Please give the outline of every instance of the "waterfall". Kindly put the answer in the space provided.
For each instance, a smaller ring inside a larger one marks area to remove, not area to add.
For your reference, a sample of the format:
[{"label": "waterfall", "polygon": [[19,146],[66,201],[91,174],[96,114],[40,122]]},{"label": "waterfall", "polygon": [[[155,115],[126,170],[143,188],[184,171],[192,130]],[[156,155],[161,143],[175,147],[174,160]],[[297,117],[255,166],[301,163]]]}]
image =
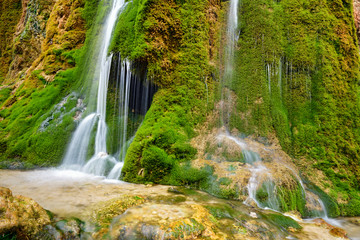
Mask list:
[{"label": "waterfall", "polygon": [[227,35],[226,33],[227,39],[227,46],[225,54],[225,79],[230,82],[233,76],[233,64],[235,48],[238,38],[239,37],[237,33],[238,23],[238,6],[239,0],[231,0],[230,2],[228,18]]},{"label": "waterfall", "polygon": [[228,42],[228,57],[232,58],[234,54],[234,49],[238,39],[239,35],[237,34],[238,22],[238,10],[239,0],[231,0],[230,2],[230,6],[228,18],[227,36]]},{"label": "waterfall", "polygon": [[231,102],[231,96],[229,91],[225,89],[230,87],[233,79],[234,65],[234,58],[235,48],[238,40],[239,34],[237,33],[238,25],[238,10],[239,0],[231,0],[229,6],[229,12],[227,22],[226,40],[227,39],[225,51],[224,66],[224,71],[222,75],[222,83],[221,98],[223,103],[222,116],[222,120],[224,125],[228,125],[227,124],[230,118],[231,110],[231,106],[228,104],[223,104],[226,102]]},{"label": "waterfall", "polygon": [[82,165],[85,163],[91,132],[94,126],[97,117],[96,113],[92,113],[85,118],[81,122],[74,133],[70,144],[68,148],[65,156],[63,162],[63,166],[66,166],[66,168],[70,168],[76,170],[80,170]]},{"label": "waterfall", "polygon": [[[106,140],[107,136],[106,113],[106,105],[108,86],[112,55],[108,56],[108,50],[110,43],[113,30],[120,11],[124,5],[124,0],[113,0],[111,9],[104,22],[104,26],[101,32],[101,36],[103,36],[98,54],[98,62],[96,66],[99,69],[98,76],[93,76],[98,80],[97,103],[96,112],[91,114],[82,120],[74,134],[68,147],[67,152],[63,161],[62,167],[76,170],[80,170],[98,175],[105,175],[108,168],[117,164],[117,159],[107,154]],[[96,121],[97,121],[97,127],[95,141],[95,150],[94,155],[84,166],[88,151],[88,147],[93,129]]]}]

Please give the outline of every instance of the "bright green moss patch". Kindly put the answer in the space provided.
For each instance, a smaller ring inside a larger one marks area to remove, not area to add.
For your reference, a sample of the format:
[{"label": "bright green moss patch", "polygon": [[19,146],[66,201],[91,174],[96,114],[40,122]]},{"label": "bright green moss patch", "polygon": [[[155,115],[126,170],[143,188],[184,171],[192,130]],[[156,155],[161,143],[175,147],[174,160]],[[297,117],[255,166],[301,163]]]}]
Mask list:
[{"label": "bright green moss patch", "polygon": [[[62,157],[67,145],[68,140],[75,126],[73,119],[75,114],[77,99],[69,98],[61,109],[53,113],[55,104],[59,104],[67,94],[71,91],[75,84],[81,82],[82,73],[86,64],[86,58],[89,48],[92,44],[93,40],[89,37],[86,41],[85,45],[82,49],[60,48],[52,48],[44,54],[44,69],[33,71],[23,85],[18,88],[14,94],[11,94],[7,87],[1,90],[1,106],[0,115],[3,119],[0,125],[0,139],[1,151],[0,160],[17,159],[26,162],[23,166],[27,167],[38,166],[52,166],[58,164]],[[90,23],[94,21],[97,10],[96,8],[99,1],[94,0],[92,1],[86,1],[85,6],[79,2],[71,7],[78,7],[74,11],[83,11],[84,17],[88,23],[88,37],[96,28]],[[67,60],[71,66],[77,65],[77,67],[58,72],[58,65]],[[50,74],[54,72],[57,72],[53,79],[50,83],[45,79],[43,74]],[[68,41],[70,38],[67,34],[64,41]],[[79,12],[70,16],[80,16]],[[69,24],[67,28],[72,29]],[[43,126],[44,122],[48,125]],[[78,19],[77,22],[83,21]]]},{"label": "bright green moss patch", "polygon": [[277,187],[277,197],[279,201],[280,205],[280,208],[281,212],[297,211],[304,217],[308,217],[308,216],[305,211],[306,200],[305,197],[305,193],[300,184],[297,181],[297,185],[292,189],[291,189],[284,187]]},{"label": "bright green moss patch", "polygon": [[[118,50],[124,56],[141,62],[146,61],[148,68],[148,76],[161,88],[154,97],[153,102],[127,153],[123,170],[123,180],[128,181],[144,182],[151,181],[164,183],[185,184],[193,184],[201,182],[206,176],[204,172],[191,168],[186,162],[194,158],[196,152],[194,148],[190,146],[189,141],[194,135],[194,127],[203,121],[206,113],[210,108],[214,84],[211,76],[212,68],[208,62],[211,58],[209,50],[216,41],[216,35],[209,35],[218,27],[209,14],[216,14],[220,6],[210,1],[191,1],[184,3],[179,3],[175,1],[156,1],[134,1],[130,3],[120,17],[123,21],[116,27],[116,34],[132,29],[130,33],[114,40],[113,45],[113,50]],[[156,158],[155,170],[149,160]],[[128,41],[137,43],[134,45],[126,45]],[[152,177],[151,173],[157,175]],[[191,174],[186,174],[187,170]]]},{"label": "bright green moss patch", "polygon": [[287,229],[290,227],[291,227],[298,230],[302,228],[296,221],[289,217],[283,215],[277,214],[265,214],[267,215],[262,215],[264,218],[272,223],[277,226],[283,227],[283,228]]},{"label": "bright green moss patch", "polygon": [[100,203],[96,209],[93,212],[91,216],[91,220],[102,228],[106,228],[109,227],[113,218],[123,213],[129,208],[143,204],[146,200],[143,197],[139,196],[122,196],[121,198],[117,198],[109,200],[105,202]]}]

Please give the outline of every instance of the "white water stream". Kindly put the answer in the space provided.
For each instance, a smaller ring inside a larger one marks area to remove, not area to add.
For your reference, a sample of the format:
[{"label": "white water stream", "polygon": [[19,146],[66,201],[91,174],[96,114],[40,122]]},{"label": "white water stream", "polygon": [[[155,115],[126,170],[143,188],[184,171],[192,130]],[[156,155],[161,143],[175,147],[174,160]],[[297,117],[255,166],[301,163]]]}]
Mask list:
[{"label": "white water stream", "polygon": [[[96,112],[91,114],[84,119],[83,119],[75,132],[69,145],[65,157],[63,161],[62,168],[68,169],[79,170],[97,175],[105,175],[107,174],[106,170],[116,165],[116,173],[111,174],[111,177],[118,178],[120,175],[122,163],[120,163],[112,156],[107,153],[106,138],[107,140],[106,109],[106,104],[110,69],[111,65],[112,55],[108,55],[108,50],[116,21],[121,10],[125,3],[125,0],[114,0],[112,3],[112,7],[104,22],[104,26],[101,35],[103,36],[99,53],[97,67],[99,68],[97,100],[97,107]],[[97,122],[97,128],[95,140],[95,148],[93,157],[85,164],[87,158],[88,148],[91,137],[91,133],[94,127],[96,120]],[[126,92],[128,97],[129,87],[130,81],[127,81]],[[130,72],[129,63],[127,63],[127,72]],[[131,74],[127,73],[123,73],[130,78]]]}]

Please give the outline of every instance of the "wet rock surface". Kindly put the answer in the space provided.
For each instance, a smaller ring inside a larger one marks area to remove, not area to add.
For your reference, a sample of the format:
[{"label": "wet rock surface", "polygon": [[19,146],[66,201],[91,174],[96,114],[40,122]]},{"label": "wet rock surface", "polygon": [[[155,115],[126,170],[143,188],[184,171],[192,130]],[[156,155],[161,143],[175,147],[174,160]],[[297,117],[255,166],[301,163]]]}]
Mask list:
[{"label": "wet rock surface", "polygon": [[[31,209],[31,205],[40,214],[36,218],[29,214],[22,214],[22,218],[17,217],[15,226],[21,226],[24,222],[33,224],[28,229],[40,229],[32,239],[284,239],[289,236],[299,239],[347,239],[344,231],[320,220],[316,222],[307,222],[300,219],[296,222],[292,219],[275,212],[245,205],[241,202],[221,199],[216,198],[208,194],[187,188],[172,187],[159,185],[149,186],[110,181],[88,175],[71,175],[71,178],[59,174],[59,170],[49,170],[26,172],[0,170],[0,182],[4,185],[13,189],[14,193],[27,195],[47,206],[46,208],[53,212],[54,216],[50,217],[34,200],[25,200],[30,203],[24,209]],[[1,188],[0,197],[2,205],[5,199],[12,204],[5,207],[6,211],[10,211],[17,204],[7,199],[19,199],[12,196],[9,189]],[[5,216],[2,210],[0,217],[10,223],[14,214]],[[40,179],[45,177],[46,181]]]},{"label": "wet rock surface", "polygon": [[0,238],[5,237],[9,235],[16,235],[20,239],[34,238],[41,233],[46,225],[50,224],[50,218],[46,211],[37,203],[33,200],[27,197],[21,196],[13,196],[9,188],[0,187]]}]

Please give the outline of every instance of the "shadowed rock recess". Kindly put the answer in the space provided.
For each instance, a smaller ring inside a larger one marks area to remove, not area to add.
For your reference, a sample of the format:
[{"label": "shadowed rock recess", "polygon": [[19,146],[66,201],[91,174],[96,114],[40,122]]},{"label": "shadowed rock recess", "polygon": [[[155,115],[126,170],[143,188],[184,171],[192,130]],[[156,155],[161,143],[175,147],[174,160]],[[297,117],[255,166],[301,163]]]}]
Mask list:
[{"label": "shadowed rock recess", "polygon": [[[0,201],[0,239],[271,239],[294,237],[301,239],[356,239],[360,213],[360,124],[359,77],[360,1],[354,0],[105,0],[0,0],[0,170]],[[60,192],[69,187],[69,182],[79,187],[70,191],[75,195],[92,185],[87,195],[65,211],[50,203],[56,199],[42,198],[42,190],[48,186],[32,175],[45,168],[44,178],[55,174],[53,185]],[[97,188],[105,190],[93,202],[89,197]],[[34,198],[45,210],[28,197],[15,196],[8,190]],[[59,179],[70,175],[72,180],[63,185]],[[19,185],[27,186],[35,192],[27,191]],[[135,191],[137,185],[143,192]]]}]

